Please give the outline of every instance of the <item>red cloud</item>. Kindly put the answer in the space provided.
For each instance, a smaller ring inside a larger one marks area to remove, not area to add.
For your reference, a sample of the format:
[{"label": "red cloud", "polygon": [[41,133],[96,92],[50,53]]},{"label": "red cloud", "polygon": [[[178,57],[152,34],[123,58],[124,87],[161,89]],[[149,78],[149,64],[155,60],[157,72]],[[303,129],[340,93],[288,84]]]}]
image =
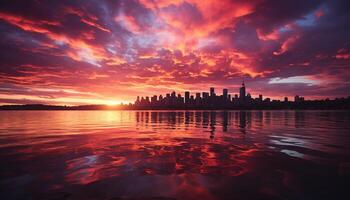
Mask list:
[{"label": "red cloud", "polygon": [[299,36],[297,35],[295,35],[290,37],[285,41],[283,42],[279,50],[272,53],[275,55],[280,55],[284,53],[290,49],[294,43],[298,40]]}]

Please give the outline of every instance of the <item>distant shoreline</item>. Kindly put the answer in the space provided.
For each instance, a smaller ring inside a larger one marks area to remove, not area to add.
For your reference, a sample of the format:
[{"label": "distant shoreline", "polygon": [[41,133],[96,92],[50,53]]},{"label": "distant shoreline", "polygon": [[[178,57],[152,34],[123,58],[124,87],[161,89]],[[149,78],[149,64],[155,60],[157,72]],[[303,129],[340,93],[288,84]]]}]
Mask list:
[{"label": "distant shoreline", "polygon": [[347,103],[339,105],[340,104],[334,105],[320,105],[298,104],[294,104],[290,104],[274,106],[237,106],[229,108],[216,108],[194,107],[187,108],[179,107],[160,108],[144,107],[145,108],[126,105],[113,106],[103,105],[95,105],[73,106],[66,106],[44,105],[37,105],[39,104],[31,105],[33,104],[27,105],[6,105],[0,106],[0,111],[34,111],[38,110],[47,111],[53,110],[54,111],[77,111],[92,110],[90,111],[97,110],[127,110],[132,111],[153,110],[157,111],[168,110],[174,111],[187,110],[198,110],[221,111],[248,110],[350,110],[350,104]]}]

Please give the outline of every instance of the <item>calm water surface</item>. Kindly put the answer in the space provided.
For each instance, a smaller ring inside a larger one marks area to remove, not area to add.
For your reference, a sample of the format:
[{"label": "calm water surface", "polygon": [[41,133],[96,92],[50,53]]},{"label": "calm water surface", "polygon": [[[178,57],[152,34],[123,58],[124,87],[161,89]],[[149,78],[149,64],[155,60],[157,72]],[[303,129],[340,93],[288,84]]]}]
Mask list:
[{"label": "calm water surface", "polygon": [[349,196],[350,176],[350,111],[157,111],[0,111],[0,199],[7,199],[192,199],[341,199]]}]

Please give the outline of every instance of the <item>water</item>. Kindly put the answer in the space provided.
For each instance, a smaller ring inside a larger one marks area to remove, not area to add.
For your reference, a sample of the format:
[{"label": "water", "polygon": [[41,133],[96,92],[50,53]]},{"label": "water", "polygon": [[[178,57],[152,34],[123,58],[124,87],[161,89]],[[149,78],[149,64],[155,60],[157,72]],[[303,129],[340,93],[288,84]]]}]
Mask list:
[{"label": "water", "polygon": [[188,111],[0,111],[0,199],[166,199],[336,199],[348,194],[350,171],[350,112],[345,111]]}]

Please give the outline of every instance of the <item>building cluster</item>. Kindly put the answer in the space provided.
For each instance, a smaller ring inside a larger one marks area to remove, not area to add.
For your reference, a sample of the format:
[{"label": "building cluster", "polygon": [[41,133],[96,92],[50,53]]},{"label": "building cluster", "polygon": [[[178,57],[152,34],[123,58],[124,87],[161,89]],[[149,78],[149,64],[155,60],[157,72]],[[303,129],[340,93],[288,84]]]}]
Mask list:
[{"label": "building cluster", "polygon": [[[256,98],[252,98],[251,94],[246,92],[246,88],[244,82],[243,83],[239,90],[239,94],[232,95],[228,93],[228,89],[223,89],[222,95],[217,95],[214,88],[210,88],[210,92],[195,93],[195,95],[191,95],[189,91],[186,91],[183,96],[174,92],[170,94],[162,95],[155,95],[151,97],[140,97],[138,96],[134,104],[135,108],[205,108],[231,108],[237,106],[253,106],[264,105],[274,103],[282,103],[278,100],[272,100],[269,98],[262,99],[264,98],[261,94]],[[295,100],[299,102],[304,100],[304,98],[296,95]],[[286,96],[282,102],[287,103],[289,102]]]}]

